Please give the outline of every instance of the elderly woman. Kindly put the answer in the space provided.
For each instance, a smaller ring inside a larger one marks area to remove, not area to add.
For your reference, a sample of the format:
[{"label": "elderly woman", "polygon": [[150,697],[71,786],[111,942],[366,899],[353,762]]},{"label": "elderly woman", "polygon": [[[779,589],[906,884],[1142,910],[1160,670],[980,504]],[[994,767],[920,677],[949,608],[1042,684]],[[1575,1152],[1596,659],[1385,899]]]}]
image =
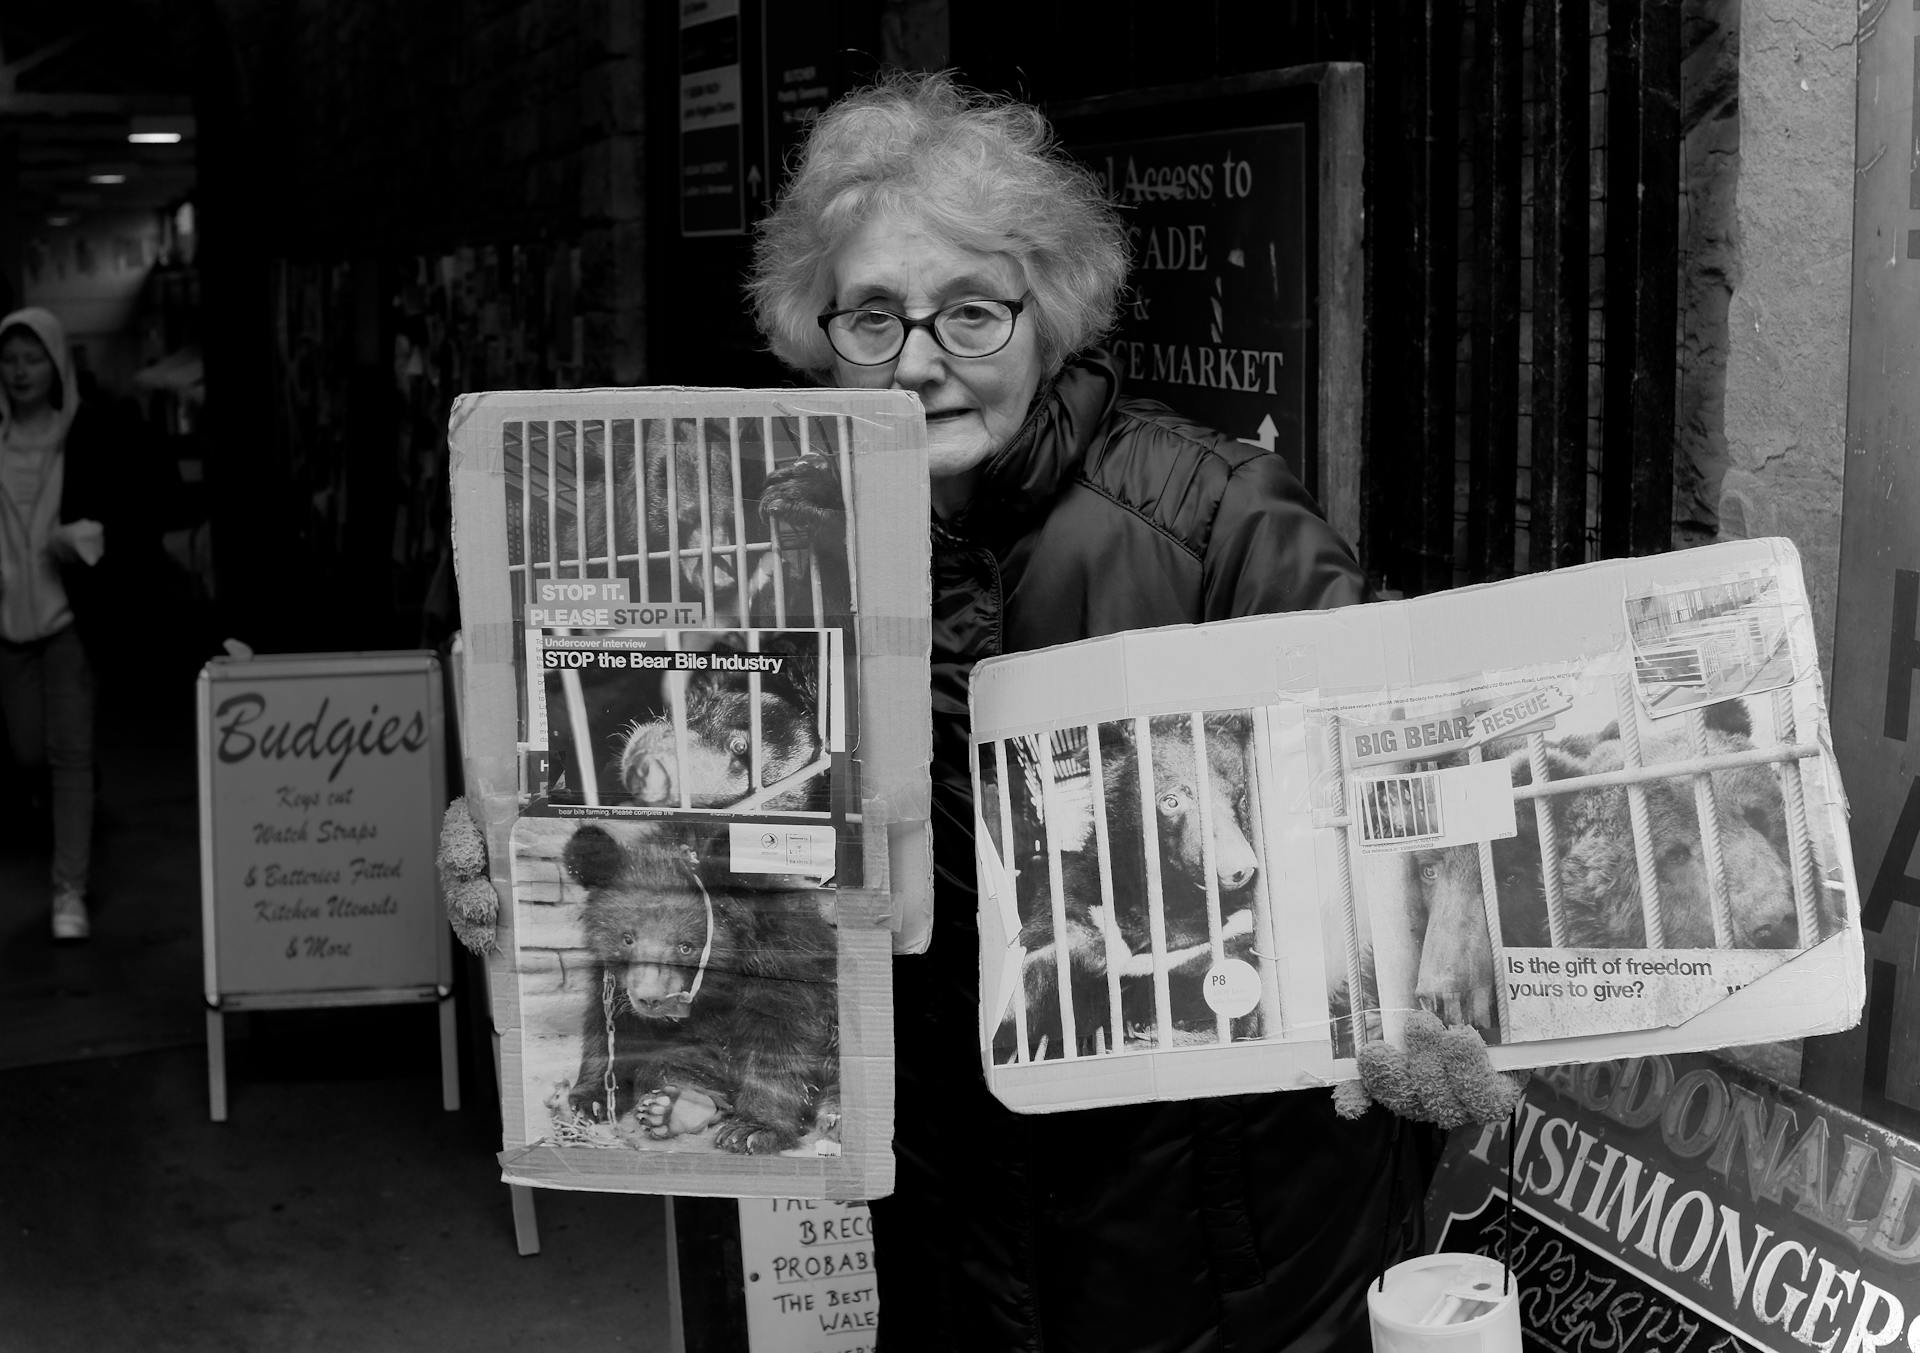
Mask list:
[{"label": "elderly woman", "polygon": [[[1325,1094],[1269,1094],[1022,1118],[988,1096],[979,1071],[976,907],[968,751],[968,681],[978,659],[1131,629],[1362,602],[1364,573],[1281,458],[1124,394],[1118,365],[1095,345],[1113,323],[1127,270],[1126,233],[1096,180],[1060,153],[1036,109],[982,96],[935,76],[896,78],[843,99],[817,120],[790,183],[761,229],[750,292],[773,353],[815,379],[845,386],[910,390],[925,404],[932,480],[935,931],[929,954],[896,961],[897,1194],[875,1205],[883,1346],[893,1349],[1314,1350],[1367,1348],[1364,1286],[1412,1231],[1423,1182],[1412,1148],[1399,1150],[1386,1113],[1342,1122]],[[792,482],[772,490],[776,500],[808,496]]]}]

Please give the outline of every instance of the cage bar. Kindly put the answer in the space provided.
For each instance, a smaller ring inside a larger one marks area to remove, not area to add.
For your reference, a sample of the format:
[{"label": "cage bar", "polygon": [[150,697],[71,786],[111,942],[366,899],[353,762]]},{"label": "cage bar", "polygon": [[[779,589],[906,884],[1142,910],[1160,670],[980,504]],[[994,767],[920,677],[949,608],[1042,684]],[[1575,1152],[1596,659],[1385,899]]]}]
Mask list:
[{"label": "cage bar", "polygon": [[[782,626],[787,625],[785,563],[777,529],[772,529],[770,524],[769,553],[772,563],[772,582],[775,624]],[[763,453],[764,471],[770,478],[777,468],[773,419],[770,414],[762,418]],[[815,615],[815,623],[819,623],[820,617]]]},{"label": "cage bar", "polygon": [[[820,623],[825,614],[822,583],[816,551],[808,550],[806,554],[813,616],[816,623]],[[797,418],[799,430],[799,454],[804,459],[811,447],[811,418],[803,414]]]},{"label": "cage bar", "polygon": [[[1822,882],[1818,876],[1805,802],[1804,769],[1797,759],[1779,766],[1778,775],[1785,811],[1791,869],[1801,947],[1811,946],[1822,939],[1820,920],[1820,893]],[[1791,742],[1795,735],[1795,719],[1791,687],[1781,687],[1774,692],[1775,734],[1782,742]]]},{"label": "cage bar", "polygon": [[[1017,867],[1013,844],[1013,828],[1010,785],[1012,770],[1009,760],[1010,741],[995,742],[1000,764],[998,783],[1001,835],[1001,859],[1006,864],[1008,877],[1013,878],[1016,895],[1016,916],[1018,885],[1016,874]],[[1028,1019],[1025,986],[1025,955],[1023,950],[1020,969],[1014,984],[1013,1002],[1016,1034],[1016,1062],[1023,1063],[1030,1061]]]},{"label": "cage bar", "polygon": [[597,766],[593,755],[592,738],[579,672],[572,668],[565,668],[559,673],[567,718],[571,724],[576,777],[585,806],[598,806],[600,801],[597,780]]},{"label": "cage bar", "polygon": [[[748,774],[749,798],[761,790],[764,771],[763,720],[760,700],[762,675],[757,669],[747,672],[750,741]],[[755,653],[760,652],[760,633],[750,628],[747,632],[748,652]]]},{"label": "cage bar", "polygon": [[1156,1022],[1156,1044],[1163,1049],[1172,1045],[1172,1022],[1161,869],[1156,810],[1157,793],[1152,763],[1152,734],[1150,718],[1138,715],[1135,719],[1136,757],[1140,778],[1140,808],[1143,826],[1144,857]]},{"label": "cage bar", "polygon": [[[1193,740],[1196,765],[1196,804],[1199,810],[1209,943],[1213,964],[1219,965],[1225,958],[1216,850],[1213,834],[1213,806],[1211,792],[1211,771],[1203,713],[1194,712],[1189,715],[1189,731]],[[1232,1020],[1225,1014],[1216,1010],[1216,1032],[1219,1043],[1232,1042]]]},{"label": "cage bar", "polygon": [[[1106,923],[1102,928],[1102,940],[1105,944],[1117,925],[1112,873],[1110,832],[1106,812],[1104,769],[1097,726],[1088,729],[1088,759],[1091,800],[1090,804],[1100,880],[1101,904]],[[1109,943],[1106,966],[1109,1009],[1109,1049],[1118,1050],[1125,1048],[1125,1030],[1120,965],[1114,962]]]},{"label": "cage bar", "polygon": [[[1628,806],[1640,884],[1646,943],[1648,949],[1664,949],[1666,943],[1649,815],[1644,792],[1636,782],[1627,786]],[[1635,699],[1631,674],[1621,673],[1616,678],[1617,709],[1622,713],[1619,723],[1625,765],[1631,769],[1644,766]]]},{"label": "cage bar", "polygon": [[563,447],[570,447],[574,456],[574,578],[586,578],[588,571],[588,451],[580,436],[580,424],[569,418],[560,424],[557,438]]},{"label": "cage bar", "polygon": [[674,464],[673,449],[674,430],[673,419],[658,420],[664,427],[663,450],[665,471],[662,477],[666,495],[665,519],[667,536],[665,556],[669,591],[668,600],[673,603],[681,602],[681,585],[678,495],[678,474]]},{"label": "cage bar", "polygon": [[[1483,911],[1488,928],[1491,953],[1498,954],[1503,947],[1504,937],[1500,924],[1497,885],[1497,873],[1494,866],[1491,840],[1483,840],[1476,843],[1482,890]],[[1493,988],[1502,1038],[1510,1037],[1512,1028],[1506,982],[1496,972]],[[1482,748],[1476,745],[1467,750],[1466,756],[1468,764],[1479,764],[1482,759]]]},{"label": "cage bar", "polygon": [[[604,545],[607,578],[619,577],[619,556],[620,542],[617,533],[615,507],[616,503],[613,440],[610,422],[601,421],[598,425],[601,430],[599,438],[603,491],[601,496],[605,520]],[[587,430],[591,425],[582,423],[582,439],[588,441]]]},{"label": "cage bar", "polygon": [[[713,530],[711,516],[711,488],[705,418],[690,419],[693,425],[695,445],[695,485],[698,496],[700,542],[697,552],[689,549],[688,554],[697,553],[700,563],[702,597],[705,610],[710,622],[717,619],[717,605],[714,580]],[[678,474],[677,447],[670,447],[668,463],[672,474]],[[676,569],[682,561],[676,556]]]},{"label": "cage bar", "polygon": [[643,604],[650,602],[650,582],[649,527],[646,509],[645,439],[643,420],[631,419],[633,443],[633,482],[635,537],[635,566],[639,584],[638,599]]},{"label": "cage bar", "polygon": [[[1543,796],[1534,800],[1533,808],[1542,863],[1542,881],[1546,904],[1550,945],[1556,949],[1567,946],[1568,927],[1559,873],[1560,859],[1557,831],[1550,802]],[[1549,780],[1545,733],[1536,731],[1528,736],[1528,752],[1533,784],[1545,786]]]},{"label": "cage bar", "polygon": [[[1352,833],[1359,829],[1358,824],[1349,820],[1336,839],[1336,862],[1338,885],[1344,913],[1346,956],[1348,971],[1348,1006],[1349,1040],[1356,1053],[1368,1025],[1357,1006],[1365,995],[1356,899],[1352,868]],[[1327,726],[1327,746],[1334,795],[1343,796],[1345,780],[1340,716],[1331,714]],[[1349,813],[1343,800],[1335,804],[1336,810],[1349,819],[1357,815]]]},{"label": "cage bar", "polygon": [[555,445],[550,422],[529,425],[539,429],[539,441],[545,449],[546,463],[546,482],[547,532],[545,553],[549,580],[557,578],[558,532],[558,485],[555,458]]},{"label": "cage bar", "polygon": [[1253,723],[1256,774],[1249,776],[1250,820],[1256,827],[1251,838],[1256,860],[1253,903],[1255,925],[1253,951],[1261,985],[1261,1036],[1275,1038],[1283,1036],[1285,1025],[1283,994],[1279,982],[1278,941],[1269,883],[1268,860],[1264,850],[1266,839],[1266,810],[1258,767],[1275,765],[1267,720],[1257,718]]},{"label": "cage bar", "polygon": [[1074,1009],[1071,955],[1068,934],[1059,829],[1062,820],[1052,757],[1043,753],[1038,759],[1052,917],[1057,989],[1056,993],[1061,1041],[1061,1058],[1074,1061],[1078,1055],[1076,1016]]},{"label": "cage bar", "polygon": [[[674,728],[676,761],[675,794],[682,809],[690,808],[690,742],[686,701],[687,673],[674,673],[668,705],[669,718]],[[667,638],[670,643],[678,643],[678,632],[671,632]]]},{"label": "cage bar", "polygon": [[[1709,771],[1696,771],[1692,776],[1695,804],[1708,883],[1710,909],[1716,948],[1733,948],[1735,939],[1718,809],[1718,796]],[[1697,761],[1708,756],[1704,709],[1697,708],[1684,714],[1691,748]]]},{"label": "cage bar", "polygon": [[510,425],[519,430],[521,497],[521,563],[520,580],[522,588],[521,600],[523,607],[534,601],[533,568],[533,545],[534,525],[532,517],[532,491],[531,436],[525,423]]},{"label": "cage bar", "polygon": [[728,461],[730,468],[732,488],[734,573],[740,625],[745,628],[751,624],[749,612],[749,582],[750,576],[747,519],[743,498],[743,462],[741,453],[739,421],[737,416],[729,416],[728,421]]}]

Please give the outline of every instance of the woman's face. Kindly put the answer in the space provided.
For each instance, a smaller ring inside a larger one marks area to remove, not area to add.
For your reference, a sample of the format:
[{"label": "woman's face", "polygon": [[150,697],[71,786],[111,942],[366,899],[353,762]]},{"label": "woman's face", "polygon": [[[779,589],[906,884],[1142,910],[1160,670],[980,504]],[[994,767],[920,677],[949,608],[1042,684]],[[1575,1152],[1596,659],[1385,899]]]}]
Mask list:
[{"label": "woman's face", "polygon": [[37,413],[48,405],[56,373],[52,359],[38,338],[27,332],[11,331],[0,342],[0,384],[16,416]]},{"label": "woman's face", "polygon": [[[1008,442],[1020,426],[1043,374],[1031,308],[1017,319],[1011,342],[998,352],[983,358],[957,358],[940,347],[926,328],[913,329],[897,359],[882,366],[856,366],[835,358],[837,382],[848,387],[902,389],[918,394],[926,410],[934,506],[947,515],[969,501],[978,467]],[[917,318],[966,299],[1020,299],[1027,289],[1019,266],[1007,256],[976,253],[939,240],[913,223],[889,216],[871,221],[842,248],[834,266],[834,308],[873,306]]]}]

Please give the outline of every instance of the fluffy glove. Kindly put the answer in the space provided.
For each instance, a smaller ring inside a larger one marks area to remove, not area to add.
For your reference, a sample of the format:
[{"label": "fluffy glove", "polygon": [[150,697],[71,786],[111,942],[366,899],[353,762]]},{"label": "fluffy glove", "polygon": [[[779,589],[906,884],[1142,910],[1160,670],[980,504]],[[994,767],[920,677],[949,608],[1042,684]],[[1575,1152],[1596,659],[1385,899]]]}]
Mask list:
[{"label": "fluffy glove", "polygon": [[1503,1120],[1509,1115],[1524,1089],[1526,1079],[1493,1070],[1482,1037],[1471,1026],[1446,1027],[1438,1017],[1423,1009],[1406,1017],[1404,1050],[1385,1043],[1366,1044],[1358,1051],[1361,1079],[1340,1084],[1334,1088],[1335,1109],[1343,1118],[1358,1119],[1373,1102],[1404,1118],[1451,1128],[1470,1123]]},{"label": "fluffy glove", "polygon": [[495,947],[494,933],[500,902],[488,875],[488,858],[485,837],[474,817],[465,796],[453,798],[445,812],[435,861],[439,884],[451,926],[462,945],[475,954],[484,954]]}]

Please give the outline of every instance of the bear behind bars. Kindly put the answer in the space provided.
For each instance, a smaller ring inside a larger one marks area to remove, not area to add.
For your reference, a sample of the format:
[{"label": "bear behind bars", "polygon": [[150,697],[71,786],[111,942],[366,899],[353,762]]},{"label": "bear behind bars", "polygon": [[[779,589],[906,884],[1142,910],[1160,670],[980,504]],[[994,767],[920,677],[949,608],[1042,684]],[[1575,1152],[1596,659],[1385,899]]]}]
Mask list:
[{"label": "bear behind bars", "polygon": [[[818,551],[831,601],[844,595],[844,520],[827,511],[804,511],[782,498],[793,530],[776,564],[773,528],[762,519],[761,502],[768,475],[763,446],[743,442],[737,460],[723,424],[707,419],[704,439],[694,419],[644,420],[644,442],[637,456],[616,437],[610,449],[593,424],[587,424],[578,460],[564,448],[557,455],[562,474],[578,469],[580,486],[575,506],[562,499],[556,506],[551,562],[561,576],[623,576],[633,585],[633,599],[711,604],[711,623],[780,623],[812,615],[806,549],[792,548],[802,542]],[[509,493],[509,515],[520,512],[519,495]],[[531,524],[536,539],[547,523],[539,517]],[[636,458],[644,468],[637,485],[633,468]],[[643,536],[647,560],[640,559]]]},{"label": "bear behind bars", "polygon": [[[581,1116],[619,1119],[648,1097],[692,1095],[715,1105],[714,1145],[737,1153],[767,1153],[790,1149],[816,1128],[838,1121],[836,938],[811,893],[732,889],[702,877],[691,849],[706,835],[652,824],[623,830],[624,844],[599,825],[582,826],[568,841],[562,857],[568,874],[588,891],[583,918],[584,940],[594,956],[582,1016],[582,1061],[568,1102]],[[611,1113],[605,1101],[609,1069],[615,1091]]]},{"label": "bear behind bars", "polygon": [[[812,634],[763,637],[759,652],[782,657],[779,670],[752,681],[740,673],[705,671],[688,674],[676,697],[669,683],[669,712],[632,726],[622,739],[616,778],[635,802],[655,807],[687,806],[706,808],[731,806],[809,766],[821,756],[819,655]],[[830,802],[830,781],[823,772],[766,800],[761,807],[769,811],[826,811]],[[735,653],[745,650],[732,643],[716,645],[715,652]],[[682,726],[688,762],[683,778],[680,762]],[[754,744],[756,703],[760,741]]]},{"label": "bear behind bars", "polygon": [[[1206,714],[1203,724],[1208,785],[1204,802],[1190,715],[1157,716],[1150,721],[1154,803],[1143,807],[1139,756],[1131,723],[1106,723],[1099,728],[1115,927],[1128,952],[1121,961],[1122,1037],[1157,1029],[1151,913],[1146,854],[1146,812],[1154,818],[1171,1021],[1177,1033],[1213,1036],[1217,1018],[1204,999],[1202,984],[1212,959],[1207,900],[1209,854],[1217,892],[1225,955],[1248,960],[1252,947],[1254,885],[1258,869],[1250,811],[1250,719],[1242,712]],[[1062,870],[1077,1040],[1083,1052],[1112,1041],[1107,983],[1108,945],[1101,928],[1101,881],[1096,837],[1090,832],[1085,849],[1063,853]],[[1034,902],[1021,932],[1030,1042],[1057,1047],[1060,1036],[1056,944],[1051,909],[1043,895]],[[1247,1016],[1238,1033],[1254,1033],[1258,1016]],[[1003,1029],[1000,1045],[1010,1049],[1009,1030]]]}]

